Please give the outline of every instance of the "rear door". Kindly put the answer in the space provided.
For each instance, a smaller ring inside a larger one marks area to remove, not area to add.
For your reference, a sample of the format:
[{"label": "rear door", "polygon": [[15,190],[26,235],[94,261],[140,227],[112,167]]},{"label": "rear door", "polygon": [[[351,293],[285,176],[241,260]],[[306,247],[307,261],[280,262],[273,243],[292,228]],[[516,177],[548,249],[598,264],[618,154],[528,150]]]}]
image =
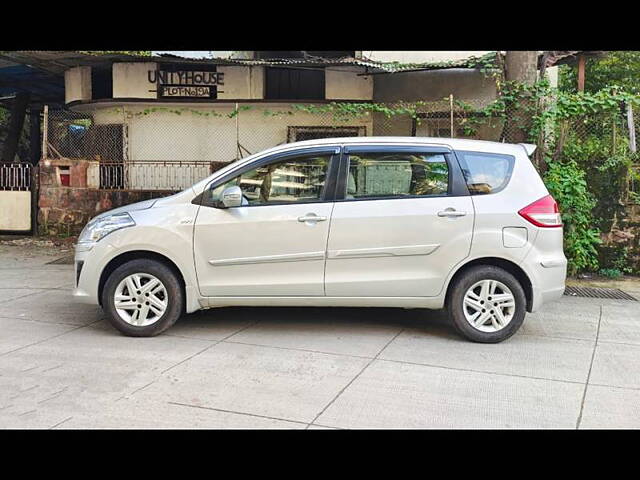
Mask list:
[{"label": "rear door", "polygon": [[331,220],[325,275],[326,296],[383,297],[404,297],[437,296],[442,289],[446,277],[455,265],[469,255],[473,230],[474,208],[458,164],[452,152],[447,147],[361,145],[344,147],[336,191],[336,200]]}]

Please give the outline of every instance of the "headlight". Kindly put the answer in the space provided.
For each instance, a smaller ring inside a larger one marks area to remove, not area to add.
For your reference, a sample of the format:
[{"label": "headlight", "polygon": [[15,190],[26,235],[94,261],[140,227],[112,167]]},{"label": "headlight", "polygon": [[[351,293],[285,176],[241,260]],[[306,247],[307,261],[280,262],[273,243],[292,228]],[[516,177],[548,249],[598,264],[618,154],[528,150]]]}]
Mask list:
[{"label": "headlight", "polygon": [[113,231],[136,225],[135,222],[128,213],[121,213],[95,219],[89,222],[84,228],[80,234],[76,248],[79,251],[83,251],[90,250],[94,245],[97,242]]}]

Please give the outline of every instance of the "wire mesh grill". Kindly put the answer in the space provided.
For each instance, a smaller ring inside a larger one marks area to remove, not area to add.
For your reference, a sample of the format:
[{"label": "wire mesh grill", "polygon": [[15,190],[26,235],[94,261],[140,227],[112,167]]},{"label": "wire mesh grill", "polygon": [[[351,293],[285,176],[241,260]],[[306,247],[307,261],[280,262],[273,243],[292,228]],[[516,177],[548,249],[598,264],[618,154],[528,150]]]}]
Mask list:
[{"label": "wire mesh grill", "polygon": [[[227,163],[284,143],[319,138],[354,136],[400,136],[464,138],[512,143],[536,143],[538,147],[534,161],[540,167],[544,154],[560,160],[577,153],[567,146],[583,145],[587,156],[590,147],[599,142],[598,151],[610,151],[613,156],[618,148],[629,148],[628,128],[624,111],[576,117],[551,124],[534,139],[523,135],[523,127],[530,126],[535,109],[529,110],[528,116],[489,117],[483,109],[490,100],[484,99],[457,101],[451,97],[439,101],[419,102],[415,113],[389,114],[382,111],[365,111],[358,115],[344,116],[332,111],[310,111],[296,108],[289,104],[255,104],[251,105],[221,104],[215,106],[178,108],[174,106],[149,108],[133,106],[103,107],[90,113],[65,110],[48,110],[47,156],[53,157],[91,160],[99,166],[91,174],[99,178],[92,183],[104,189],[161,190],[180,190],[191,185]],[[629,191],[638,191],[637,179],[629,178]],[[398,103],[385,105],[393,110]],[[597,163],[607,158],[596,158]]]}]

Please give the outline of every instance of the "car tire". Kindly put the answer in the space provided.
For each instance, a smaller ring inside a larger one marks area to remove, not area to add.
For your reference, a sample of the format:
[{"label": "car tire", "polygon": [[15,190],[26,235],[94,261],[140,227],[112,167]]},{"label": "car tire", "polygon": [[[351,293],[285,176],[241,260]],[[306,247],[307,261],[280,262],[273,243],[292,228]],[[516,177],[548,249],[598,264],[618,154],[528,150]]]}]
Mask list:
[{"label": "car tire", "polygon": [[166,265],[158,261],[147,259],[136,259],[128,262],[118,267],[109,276],[102,291],[102,305],[112,325],[122,333],[128,336],[147,337],[158,335],[173,325],[183,313],[185,300],[181,282],[175,272]]},{"label": "car tire", "polygon": [[[487,343],[496,343],[504,341],[516,333],[524,321],[526,310],[526,296],[520,283],[512,274],[501,268],[488,265],[482,265],[470,268],[457,277],[451,286],[446,305],[449,317],[455,328],[462,336],[474,342]],[[490,296],[493,287],[494,297]],[[513,299],[513,303],[509,299],[509,294]]]}]

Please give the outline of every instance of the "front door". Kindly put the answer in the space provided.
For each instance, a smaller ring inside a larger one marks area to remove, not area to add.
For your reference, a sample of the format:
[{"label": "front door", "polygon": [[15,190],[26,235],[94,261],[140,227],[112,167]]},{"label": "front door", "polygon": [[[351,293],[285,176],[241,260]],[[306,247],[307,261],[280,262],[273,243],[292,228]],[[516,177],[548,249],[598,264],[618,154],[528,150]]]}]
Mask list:
[{"label": "front door", "polygon": [[[325,256],[331,213],[333,207],[330,176],[334,175],[331,165],[338,161],[337,149],[324,147],[291,153],[257,161],[232,177],[214,181],[207,191],[197,217],[194,235],[194,257],[200,292],[204,296],[324,296],[324,276]],[[245,205],[222,209],[219,200],[223,190],[232,185],[241,186]]]},{"label": "front door", "polygon": [[439,294],[451,269],[469,254],[473,228],[474,208],[455,158],[447,149],[440,147],[424,147],[363,146],[347,148],[332,217],[325,278],[326,296],[381,297],[410,297],[435,296]]}]

